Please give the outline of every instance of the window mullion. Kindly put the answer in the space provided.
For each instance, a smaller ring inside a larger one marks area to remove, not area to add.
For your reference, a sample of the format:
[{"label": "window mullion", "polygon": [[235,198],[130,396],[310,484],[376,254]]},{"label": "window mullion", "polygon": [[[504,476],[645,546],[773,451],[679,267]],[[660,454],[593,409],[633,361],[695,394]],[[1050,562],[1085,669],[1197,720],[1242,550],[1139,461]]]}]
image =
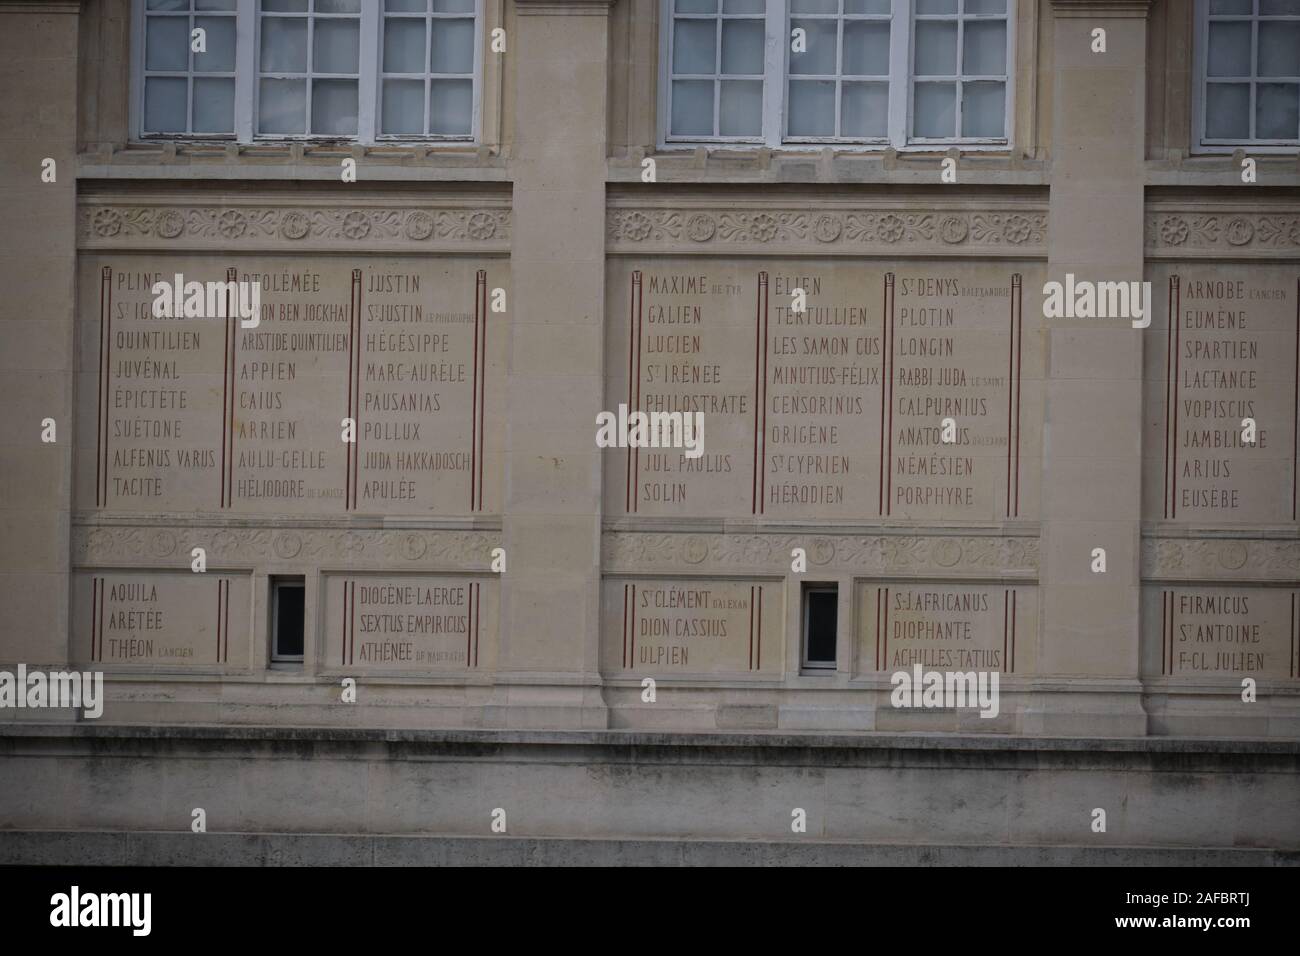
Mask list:
[{"label": "window mullion", "polygon": [[235,136],[239,143],[252,143],[255,124],[255,114],[257,57],[256,0],[238,0],[236,18],[235,110]]},{"label": "window mullion", "polygon": [[765,18],[765,36],[763,99],[763,122],[762,137],[765,144],[773,148],[779,147],[783,141],[785,123],[784,119],[787,84],[787,51],[789,46],[787,0],[768,0]]},{"label": "window mullion", "polygon": [[376,115],[378,107],[379,32],[380,4],[362,4],[359,32],[358,120],[357,135],[359,142],[366,144],[375,144],[377,124]]},{"label": "window mullion", "polygon": [[888,136],[890,145],[897,149],[901,148],[907,143],[908,129],[908,110],[911,92],[911,62],[912,0],[894,0],[891,8],[888,122]]}]

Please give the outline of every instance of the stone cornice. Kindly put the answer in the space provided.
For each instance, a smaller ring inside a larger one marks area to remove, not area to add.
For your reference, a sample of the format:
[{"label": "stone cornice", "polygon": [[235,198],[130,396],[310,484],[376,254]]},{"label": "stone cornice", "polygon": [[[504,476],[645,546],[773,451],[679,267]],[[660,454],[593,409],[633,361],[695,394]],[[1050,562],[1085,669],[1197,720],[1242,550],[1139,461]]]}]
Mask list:
[{"label": "stone cornice", "polygon": [[447,197],[432,201],[375,197],[333,201],[321,199],[223,197],[221,201],[204,201],[203,197],[109,197],[90,195],[78,202],[77,239],[79,249],[124,251],[319,252],[350,250],[361,252],[477,252],[508,255],[510,246],[511,212],[508,197]]},{"label": "stone cornice", "polygon": [[615,0],[516,0],[515,5],[516,13],[520,16],[607,16]]},{"label": "stone cornice", "polygon": [[605,532],[602,539],[603,570],[607,573],[643,574],[788,574],[792,548],[805,548],[810,572],[956,578],[1017,577],[1035,580],[1039,565],[1039,542],[1037,537],[977,535],[872,535],[615,532]]},{"label": "stone cornice", "polygon": [[1214,258],[1231,257],[1295,259],[1300,255],[1300,204],[1274,201],[1261,203],[1165,202],[1147,204],[1143,242],[1148,256],[1159,258]]},{"label": "stone cornice", "polygon": [[1055,16],[1059,18],[1148,18],[1152,0],[1052,0]]},{"label": "stone cornice", "polygon": [[1042,202],[1000,201],[939,203],[912,199],[880,199],[870,203],[823,200],[795,205],[786,200],[739,199],[725,203],[716,199],[666,203],[639,201],[634,197],[612,198],[607,213],[607,248],[610,253],[677,254],[761,253],[776,255],[926,255],[1039,258],[1047,255],[1048,215]]},{"label": "stone cornice", "polygon": [[1289,539],[1222,537],[1166,537],[1150,536],[1142,540],[1141,571],[1144,580],[1165,581],[1213,582],[1228,581],[1239,583],[1249,582],[1294,584],[1300,580],[1300,541]]}]

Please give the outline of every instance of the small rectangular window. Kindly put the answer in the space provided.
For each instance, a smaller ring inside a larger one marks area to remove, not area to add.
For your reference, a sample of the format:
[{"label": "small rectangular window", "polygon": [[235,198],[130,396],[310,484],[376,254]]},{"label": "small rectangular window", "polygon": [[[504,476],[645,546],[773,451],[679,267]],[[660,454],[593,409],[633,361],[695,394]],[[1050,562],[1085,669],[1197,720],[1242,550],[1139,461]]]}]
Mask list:
[{"label": "small rectangular window", "polygon": [[833,584],[806,584],[803,589],[803,638],[802,667],[807,670],[836,670],[837,661],[838,586]]},{"label": "small rectangular window", "polygon": [[305,588],[305,577],[273,577],[270,582],[271,600],[271,660],[275,663],[300,663],[304,660]]}]

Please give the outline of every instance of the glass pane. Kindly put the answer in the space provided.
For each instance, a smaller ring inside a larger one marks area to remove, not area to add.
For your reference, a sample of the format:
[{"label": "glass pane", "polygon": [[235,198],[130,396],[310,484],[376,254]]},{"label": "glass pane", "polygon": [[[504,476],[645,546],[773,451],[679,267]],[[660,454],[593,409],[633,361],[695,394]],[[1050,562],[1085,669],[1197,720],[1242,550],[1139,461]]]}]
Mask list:
[{"label": "glass pane", "polygon": [[357,73],[359,60],[359,22],[354,19],[323,19],[315,21],[313,44],[313,73]]},{"label": "glass pane", "polygon": [[791,30],[801,28],[805,30],[806,38],[806,50],[802,53],[791,52],[789,59],[789,72],[793,75],[834,75],[837,67],[837,20],[791,20]]},{"label": "glass pane", "polygon": [[955,132],[955,83],[917,83],[915,87],[913,109],[913,135],[917,137],[932,138],[952,138]]},{"label": "glass pane", "polygon": [[845,14],[867,14],[886,15],[890,13],[890,0],[845,0],[844,9]]},{"label": "glass pane", "polygon": [[716,40],[716,20],[676,20],[674,24],[673,47],[673,73],[678,74],[710,74],[715,72]]},{"label": "glass pane", "polygon": [[1259,13],[1264,16],[1279,15],[1300,15],[1300,0],[1260,0]]},{"label": "glass pane", "polygon": [[1294,140],[1300,137],[1300,85],[1292,84],[1260,83],[1256,89],[1256,123],[1255,138],[1260,139],[1279,139]]},{"label": "glass pane", "polygon": [[1251,26],[1249,22],[1233,21],[1213,22],[1209,24],[1208,76],[1250,76]]},{"label": "glass pane", "polygon": [[1259,59],[1258,76],[1300,76],[1300,21],[1261,21],[1258,28],[1258,53]]},{"label": "glass pane", "polygon": [[962,137],[1001,138],[1005,136],[1005,86],[1003,82],[982,81],[963,83],[962,114]]},{"label": "glass pane", "polygon": [[710,81],[689,80],[685,81],[674,81],[672,85],[670,131],[673,136],[713,136],[713,93],[714,83]]},{"label": "glass pane", "polygon": [[305,132],[305,104],[306,88],[304,79],[261,79],[260,86],[258,129],[260,133],[300,134]]},{"label": "glass pane", "polygon": [[194,8],[198,11],[236,11],[236,0],[197,0]]},{"label": "glass pane", "polygon": [[147,22],[146,53],[146,70],[173,71],[183,72],[188,69],[189,57],[189,30],[187,17],[148,17]]},{"label": "glass pane", "polygon": [[791,0],[790,7],[791,12],[797,14],[838,14],[838,0]]},{"label": "glass pane", "polygon": [[260,62],[262,72],[305,72],[307,61],[306,35],[307,29],[306,19],[263,18],[261,28],[261,48]]},{"label": "glass pane", "polygon": [[964,24],[962,73],[966,75],[988,76],[1006,75],[1006,21],[968,21]]},{"label": "glass pane", "polygon": [[308,7],[307,0],[262,0],[261,10],[265,12],[306,12]]},{"label": "glass pane", "polygon": [[964,12],[969,15],[997,15],[1006,13],[1006,0],[966,0],[964,7]]},{"label": "glass pane", "polygon": [[433,19],[431,31],[431,52],[430,71],[436,73],[472,73],[474,65],[474,21],[469,19]]},{"label": "glass pane", "polygon": [[949,14],[957,12],[957,0],[916,0],[916,13],[920,15],[929,14]]},{"label": "glass pane", "polygon": [[206,31],[206,53],[194,53],[194,71],[199,72],[233,72],[235,68],[235,17],[195,17],[195,26]]},{"label": "glass pane", "polygon": [[474,13],[474,0],[432,0],[432,11],[435,13]]},{"label": "glass pane", "polygon": [[1249,138],[1249,84],[1208,84],[1206,96],[1206,137],[1210,139],[1243,140]]},{"label": "glass pane", "polygon": [[846,137],[885,138],[887,131],[888,89],[887,83],[844,83],[842,87],[841,120],[841,135]]},{"label": "glass pane", "polygon": [[426,12],[428,9],[428,0],[386,0],[384,9],[388,12]]},{"label": "glass pane", "polygon": [[383,84],[382,97],[382,112],[381,131],[386,134],[424,134],[424,82],[417,80],[385,80]]},{"label": "glass pane", "polygon": [[914,74],[919,75],[956,75],[957,26],[955,22],[943,21],[922,21],[916,23]]},{"label": "glass pane", "polygon": [[890,57],[890,24],[886,21],[845,21],[843,28],[843,49],[842,72],[847,75],[862,75],[885,76],[889,75]]},{"label": "glass pane", "polygon": [[[1227,14],[1251,14],[1252,0],[1210,0],[1210,15]],[[1268,0],[1263,0],[1266,4]]]},{"label": "glass pane", "polygon": [[835,115],[835,82],[819,81],[790,81],[788,135],[794,137],[833,136]]},{"label": "glass pane", "polygon": [[723,0],[723,13],[730,14],[765,14],[765,0]]},{"label": "glass pane", "polygon": [[359,13],[361,0],[315,0],[314,10],[319,13]]},{"label": "glass pane", "polygon": [[160,10],[167,11],[188,10],[188,0],[148,0],[147,7],[148,10]]},{"label": "glass pane", "polygon": [[762,131],[762,81],[728,81],[722,83],[719,107],[719,120],[720,134],[726,136],[760,136]]},{"label": "glass pane", "polygon": [[193,92],[193,132],[212,133],[233,133],[234,78],[208,78],[198,77],[194,79]]},{"label": "glass pane", "polygon": [[322,135],[356,135],[358,127],[358,89],[356,80],[328,79],[313,81],[312,94],[312,133]]},{"label": "glass pane", "polygon": [[147,78],[146,82],[145,97],[145,114],[144,127],[146,132],[162,133],[167,132],[186,132],[187,94],[187,81],[183,78]]},{"label": "glass pane", "polygon": [[731,20],[722,22],[722,74],[744,74],[761,75],[764,71],[764,23],[760,20]]},{"label": "glass pane", "polygon": [[717,0],[676,0],[675,7],[676,12],[681,13],[712,14],[717,12]]},{"label": "glass pane", "polygon": [[432,80],[430,84],[430,130],[431,134],[469,136],[472,131],[472,113],[473,93],[471,80],[448,79],[444,80]]},{"label": "glass pane", "polygon": [[398,18],[385,18],[384,27],[384,42],[383,71],[393,73],[410,73],[423,74],[425,70],[425,61],[426,21],[422,18],[418,19]]}]

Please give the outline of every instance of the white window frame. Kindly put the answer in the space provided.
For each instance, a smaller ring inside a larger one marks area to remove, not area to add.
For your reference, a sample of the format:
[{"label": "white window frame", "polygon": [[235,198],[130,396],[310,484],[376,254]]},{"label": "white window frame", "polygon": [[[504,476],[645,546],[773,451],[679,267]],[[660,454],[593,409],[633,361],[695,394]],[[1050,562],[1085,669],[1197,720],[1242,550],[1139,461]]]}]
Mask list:
[{"label": "white window frame", "polygon": [[486,0],[474,0],[474,64],[472,76],[472,118],[470,134],[383,134],[378,130],[381,114],[382,0],[361,0],[358,90],[358,130],[356,135],[322,134],[260,134],[256,132],[256,113],[259,85],[260,18],[257,0],[237,0],[234,134],[145,133],[144,128],[145,0],[132,0],[129,121],[134,142],[213,142],[249,144],[296,142],[315,143],[355,143],[366,145],[407,142],[478,144],[481,140],[484,57],[484,21]]},{"label": "white window frame", "polygon": [[[800,670],[807,672],[829,673],[838,670],[839,641],[839,589],[836,583],[824,583],[822,584],[807,584],[801,590],[801,595]],[[809,629],[811,613],[811,594],[835,594],[837,604],[836,613],[835,659],[830,661],[812,661],[809,656]]]},{"label": "white window frame", "polygon": [[[307,596],[305,576],[291,576],[273,576],[270,580],[270,600],[271,610],[270,633],[270,662],[274,664],[303,664],[306,658],[307,644],[306,596]],[[303,653],[299,655],[282,654],[279,649],[279,607],[281,591],[289,587],[303,592]]]},{"label": "white window frame", "polygon": [[[893,148],[899,151],[930,151],[955,145],[966,151],[1006,152],[1014,147],[1017,16],[1018,0],[1007,0],[1006,84],[1004,137],[989,138],[961,137],[926,139],[912,137],[912,74],[915,0],[892,0],[890,46],[888,137],[884,139],[866,139],[847,137],[788,137],[789,30],[790,0],[767,0],[765,37],[762,135],[751,137],[671,136],[669,129],[671,118],[673,0],[660,0],[658,111],[658,147],[663,150],[690,149],[705,146],[765,147],[791,151],[815,151],[831,145],[838,150],[870,152]],[[962,77],[954,75],[953,82],[960,84]],[[960,114],[956,131],[960,131]]]},{"label": "white window frame", "polygon": [[[1226,154],[1244,148],[1259,154],[1294,154],[1300,151],[1300,142],[1256,139],[1245,139],[1237,141],[1208,141],[1205,134],[1207,101],[1206,90],[1208,82],[1209,0],[1195,0],[1194,13],[1195,39],[1193,45],[1192,152],[1203,154]],[[1251,58],[1251,122],[1254,120],[1255,85],[1262,80],[1256,75],[1258,67],[1257,28],[1253,28]],[[1263,82],[1275,81],[1288,82],[1288,77],[1266,77]],[[1259,17],[1253,12],[1248,18],[1257,25]],[[1253,2],[1251,11],[1258,11],[1258,2]]]}]

